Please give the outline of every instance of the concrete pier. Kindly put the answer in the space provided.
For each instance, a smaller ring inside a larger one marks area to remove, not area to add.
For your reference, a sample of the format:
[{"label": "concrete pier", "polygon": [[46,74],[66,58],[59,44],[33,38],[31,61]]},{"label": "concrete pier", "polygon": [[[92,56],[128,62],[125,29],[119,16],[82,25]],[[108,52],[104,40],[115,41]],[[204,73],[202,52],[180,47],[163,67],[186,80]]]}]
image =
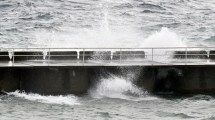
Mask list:
[{"label": "concrete pier", "polygon": [[0,61],[10,61],[9,52],[7,51],[1,51],[0,54]]},{"label": "concrete pier", "polygon": [[15,51],[12,55],[12,60],[9,56],[9,52],[0,52],[0,77],[0,89],[9,92],[17,90],[48,95],[71,94],[81,95],[87,93],[88,89],[92,87],[99,79],[109,77],[107,73],[110,73],[120,77],[121,76],[127,77],[131,73],[136,74],[132,81],[138,86],[154,94],[165,94],[169,93],[182,94],[215,94],[215,73],[214,75],[215,67],[215,63],[211,57],[214,53],[209,51],[209,58],[205,51],[180,52],[180,51],[173,52],[173,58],[168,60],[168,62],[164,62],[159,59],[154,60],[153,57],[146,56],[144,51],[117,51],[113,52],[109,51],[96,51],[92,50],[80,51],[54,51],[49,51],[44,55],[44,51]]},{"label": "concrete pier", "polygon": [[214,94],[215,92],[215,83],[214,78],[215,80],[215,75],[213,74],[215,70],[215,66],[163,66],[159,67],[144,67],[140,78],[141,79],[143,80],[139,80],[139,85],[141,85],[149,91],[153,93],[169,93],[171,92],[181,94]]},{"label": "concrete pier", "polygon": [[133,80],[136,85],[143,88],[149,92],[157,94],[169,93],[171,92],[181,94],[201,94],[199,93],[208,94],[215,94],[215,77],[214,73],[215,69],[215,66],[146,66],[148,67],[135,66],[129,67],[125,66],[121,66],[120,68],[112,66],[113,67],[40,67],[24,68],[0,68],[0,73],[1,77],[0,82],[0,88],[5,91],[23,90],[27,92],[37,93],[49,95],[68,94],[76,94],[78,95],[87,93],[87,91],[95,81],[102,77],[109,77],[103,72],[112,73],[119,76],[126,75],[125,71],[119,71],[122,69],[126,69],[126,71],[131,71],[135,70],[139,77],[133,78],[136,80]]},{"label": "concrete pier", "polygon": [[86,93],[89,87],[90,81],[90,68],[74,67],[67,68],[55,67],[51,67],[47,68],[36,68],[32,69],[32,68],[23,69],[20,71],[21,75],[20,76],[20,80],[21,84],[20,85],[20,89],[25,91],[28,92],[43,94],[51,94],[55,95],[62,94],[82,94]]},{"label": "concrete pier", "polygon": [[17,69],[9,68],[3,68],[5,69],[0,69],[0,89],[8,92],[14,91],[20,89],[20,82],[19,73]]},{"label": "concrete pier", "polygon": [[187,58],[190,59],[207,59],[208,57],[208,55],[206,51],[175,51],[174,54],[174,58],[178,58],[183,59]]},{"label": "concrete pier", "polygon": [[42,60],[43,58],[43,53],[39,51],[15,51],[13,54],[11,61],[13,58],[15,61],[19,61],[34,60]]},{"label": "concrete pier", "polygon": [[62,51],[64,52],[60,51],[51,51],[47,53],[46,58],[46,59],[55,60],[77,60],[78,59],[78,55],[76,51]]},{"label": "concrete pier", "polygon": [[125,59],[144,59],[145,57],[145,52],[143,51],[116,51],[115,53],[114,51],[113,58],[114,60]]}]

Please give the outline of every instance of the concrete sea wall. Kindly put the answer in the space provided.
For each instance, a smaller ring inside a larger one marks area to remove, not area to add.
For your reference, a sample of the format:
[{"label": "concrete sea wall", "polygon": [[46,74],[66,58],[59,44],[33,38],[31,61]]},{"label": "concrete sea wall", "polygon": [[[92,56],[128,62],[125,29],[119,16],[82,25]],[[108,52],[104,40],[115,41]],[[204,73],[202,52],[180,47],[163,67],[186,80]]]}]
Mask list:
[{"label": "concrete sea wall", "polygon": [[150,67],[144,67],[144,68],[140,77],[139,84],[140,85],[144,87],[149,91],[153,93],[167,93],[172,92],[178,94],[214,94],[215,92],[215,76],[214,72],[215,70],[215,66],[206,66],[202,65],[204,66],[170,66]]},{"label": "concrete sea wall", "polygon": [[133,72],[137,74],[133,81],[136,85],[143,88],[149,92],[156,94],[176,93],[177,94],[215,94],[215,76],[214,72],[215,70],[215,66],[200,66],[194,65],[196,66],[149,66],[145,67],[141,66],[125,67],[116,67],[112,66],[106,67],[99,66],[95,67],[91,66],[91,67],[82,66],[76,67],[16,67],[18,68],[8,67],[0,68],[0,89],[8,92],[18,90],[24,90],[25,92],[29,92],[49,95],[68,94],[78,94],[76,95],[86,94],[91,85],[96,82],[102,77],[108,77],[108,74],[114,74],[120,76],[125,76],[131,72]]},{"label": "concrete sea wall", "polygon": [[0,68],[0,88],[5,91],[9,92],[17,90],[24,90],[25,92],[29,92],[43,94],[49,95],[49,94],[53,95],[64,94],[82,94],[86,93],[90,85],[90,81],[91,81],[89,76],[91,73],[91,69],[93,68],[75,67],[68,68],[60,67],[31,67],[29,68]]}]

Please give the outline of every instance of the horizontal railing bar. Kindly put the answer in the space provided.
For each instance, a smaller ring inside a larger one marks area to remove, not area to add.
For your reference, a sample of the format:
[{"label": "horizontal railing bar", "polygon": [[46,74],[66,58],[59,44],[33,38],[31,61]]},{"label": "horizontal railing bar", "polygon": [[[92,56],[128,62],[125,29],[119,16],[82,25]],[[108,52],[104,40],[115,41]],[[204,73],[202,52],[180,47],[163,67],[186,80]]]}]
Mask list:
[{"label": "horizontal railing bar", "polygon": [[[69,59],[66,57],[76,57],[79,59],[77,60],[73,60],[78,62],[79,63],[83,62],[83,64],[83,65],[92,64],[98,65],[100,64],[113,63],[115,62],[117,65],[126,64],[129,62],[135,62],[129,64],[135,64],[139,64],[137,65],[146,64],[150,65],[157,64],[163,64],[170,65],[175,63],[170,63],[167,61],[160,61],[161,59],[156,60],[158,59],[156,58],[179,56],[185,57],[185,59],[181,60],[183,62],[178,62],[181,63],[189,63],[189,62],[198,64],[198,61],[183,61],[184,60],[190,60],[197,58],[197,57],[202,58],[201,56],[215,55],[215,54],[209,54],[207,49],[215,49],[215,47],[143,47],[141,48],[0,48],[0,52],[8,52],[8,55],[0,55],[1,56],[8,56],[13,57],[13,64],[17,61],[20,62],[19,60],[14,59],[15,58],[17,57],[17,59],[23,57],[32,57],[31,59],[34,57],[43,57],[43,60],[47,60],[48,61],[47,65],[52,64],[58,64],[56,63],[51,63],[53,62],[51,57],[55,58],[59,57],[60,58],[61,56],[63,61],[64,57],[66,62]],[[89,63],[87,62],[91,60],[98,61],[103,61],[103,63],[93,63]],[[104,58],[105,59],[95,58],[100,56],[102,56],[100,57],[104,56],[109,57],[108,60]],[[63,52],[62,53],[65,51],[70,51],[69,54],[64,55],[59,52]],[[109,53],[102,53],[96,54],[97,50],[99,53],[100,51],[111,52],[111,54]],[[201,49],[206,49],[207,53],[207,55],[205,51],[202,55],[199,51],[204,51]],[[188,53],[188,51],[197,51],[197,53],[193,52]],[[33,52],[29,55],[24,52]],[[40,52],[38,55],[33,53],[35,52]],[[153,56],[151,61],[148,57],[151,57],[149,56]],[[166,51],[162,54],[162,49]],[[115,52],[120,52],[120,54],[115,54]],[[131,57],[129,56],[137,56],[137,58]],[[209,58],[210,57],[205,57],[204,61],[205,60]],[[113,56],[114,57],[119,60],[114,60]],[[159,53],[161,49],[161,54],[157,53],[158,51]],[[78,53],[73,52],[72,54],[71,51],[75,51]],[[86,57],[90,57],[89,59],[85,59]],[[134,52],[132,53],[128,53],[129,51]],[[179,51],[186,52],[184,53],[180,53],[181,52]],[[82,59],[82,58],[79,57],[84,57],[82,62]],[[124,54],[123,51],[127,51]],[[137,50],[139,53],[135,53]],[[26,54],[22,55],[22,52]],[[145,52],[142,54],[139,52]],[[173,61],[176,58],[172,58]],[[91,51],[89,52],[87,54],[87,51]],[[54,54],[52,56],[52,51]],[[173,53],[175,52],[179,52],[179,53]],[[145,56],[143,57],[141,59],[141,56]],[[37,59],[35,58],[35,60],[39,60]],[[73,61],[72,59],[69,61]],[[104,63],[104,61],[108,62]],[[134,63],[136,62],[140,62],[138,63]],[[192,58],[189,57],[192,56]],[[36,63],[35,66],[37,66]],[[90,52],[93,51],[92,53]],[[110,58],[111,55],[111,60]]]},{"label": "horizontal railing bar", "polygon": [[175,55],[209,55],[207,54],[172,54]]},{"label": "horizontal railing bar", "polygon": [[[168,54],[170,55],[164,54],[156,54],[152,56],[171,56],[169,55],[173,56],[180,55],[184,56],[189,55],[198,56],[202,55],[200,56],[207,56],[207,54]],[[150,55],[149,53],[148,55]]]},{"label": "horizontal railing bar", "polygon": [[[50,56],[48,55],[12,55],[15,56]],[[52,56],[78,56],[76,55],[49,55]],[[0,54],[0,56],[1,56],[1,55]]]},{"label": "horizontal railing bar", "polygon": [[[181,56],[188,55],[198,56],[203,55],[201,56],[209,55],[207,54],[171,54],[174,55],[183,55]],[[146,56],[146,55],[142,54],[122,54],[122,56],[134,56],[132,55]],[[44,55],[12,55],[13,56],[44,56]],[[155,56],[170,56],[167,54],[154,54],[156,55],[152,55]],[[50,55],[51,56],[76,56],[78,55]],[[108,55],[106,54],[100,54],[98,55],[93,55],[94,56],[96,57],[97,56]],[[92,56],[92,55],[92,54],[88,54],[90,55],[84,55],[85,56]],[[1,56],[10,56],[8,55],[0,55]],[[121,56],[119,55],[111,55],[114,56]],[[210,55],[215,55],[215,54],[209,54]],[[46,56],[50,56],[49,55],[45,55]],[[83,56],[83,55],[79,55],[79,56]],[[148,57],[150,54],[147,55]]]},{"label": "horizontal railing bar", "polygon": [[83,48],[0,48],[0,50],[3,49],[153,49],[151,48],[156,49],[176,49],[181,48],[181,49],[186,48],[190,49],[188,48],[215,48],[215,46],[213,47],[143,47],[137,48],[129,47],[125,48],[127,47],[123,48],[110,48],[112,47],[108,48],[93,48],[95,47],[89,48],[91,47]]}]

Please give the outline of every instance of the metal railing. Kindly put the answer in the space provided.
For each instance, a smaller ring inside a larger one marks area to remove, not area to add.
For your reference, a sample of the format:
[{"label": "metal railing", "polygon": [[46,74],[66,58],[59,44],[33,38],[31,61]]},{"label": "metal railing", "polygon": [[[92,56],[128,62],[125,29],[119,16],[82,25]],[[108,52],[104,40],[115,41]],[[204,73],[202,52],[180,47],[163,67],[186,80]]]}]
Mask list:
[{"label": "metal railing", "polygon": [[178,65],[201,64],[206,64],[208,63],[215,64],[213,61],[215,58],[215,47],[156,47],[152,48],[0,48],[0,66],[16,66],[20,65],[35,66],[73,66],[77,65],[84,66],[91,65],[106,66],[104,65],[110,66],[115,65],[117,66],[126,65],[130,66],[135,65]]}]

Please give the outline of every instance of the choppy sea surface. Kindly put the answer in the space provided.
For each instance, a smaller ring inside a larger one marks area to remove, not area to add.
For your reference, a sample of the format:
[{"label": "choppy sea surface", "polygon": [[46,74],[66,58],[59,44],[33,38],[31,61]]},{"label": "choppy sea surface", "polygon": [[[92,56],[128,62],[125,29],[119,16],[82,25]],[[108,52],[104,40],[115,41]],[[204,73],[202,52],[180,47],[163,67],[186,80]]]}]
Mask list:
[{"label": "choppy sea surface", "polygon": [[[138,96],[130,96],[123,93],[126,91],[117,90],[119,91],[113,90],[118,88],[112,88],[112,90],[106,88],[106,92],[103,92],[102,96],[96,97],[92,95],[78,96],[71,95],[63,96],[43,96],[38,94],[28,93],[20,93],[17,91],[9,93],[9,95],[4,95],[0,96],[0,120],[39,120],[37,119],[45,120],[85,120],[85,119],[92,120],[144,120],[146,119],[153,120],[157,119],[162,120],[180,120],[184,119],[195,120],[215,120],[215,98],[211,96],[203,95],[188,96],[184,97],[182,96],[178,97],[174,96],[170,96],[160,97],[147,94],[142,95]],[[110,93],[110,91],[114,92],[116,93]],[[116,94],[113,97],[112,94]],[[100,93],[96,93],[97,95]]]},{"label": "choppy sea surface", "polygon": [[214,25],[215,11],[215,0],[207,0],[207,2],[203,0],[0,0],[0,47],[80,47],[138,47],[161,46],[166,46],[168,41],[168,46],[214,46],[215,34],[214,36],[215,29]]},{"label": "choppy sea surface", "polygon": [[[57,47],[61,48],[68,47],[72,48],[95,47],[135,47],[159,47],[198,46],[215,46],[215,0],[118,0],[0,0],[0,47],[26,47]],[[0,96],[0,120],[16,120],[20,119],[25,120],[58,120],[71,119],[78,120],[82,119],[97,120],[107,120],[111,119],[118,120],[131,120],[156,119],[171,120],[176,119],[211,120],[215,119],[215,100],[214,96],[203,95],[183,96],[155,96],[148,93],[141,88],[139,88],[133,84],[131,79],[127,78],[121,78],[121,76],[110,76],[110,78],[102,79],[95,86],[89,90],[88,94],[81,96],[70,95],[62,96],[46,96],[33,93],[27,93],[16,91]]]}]

